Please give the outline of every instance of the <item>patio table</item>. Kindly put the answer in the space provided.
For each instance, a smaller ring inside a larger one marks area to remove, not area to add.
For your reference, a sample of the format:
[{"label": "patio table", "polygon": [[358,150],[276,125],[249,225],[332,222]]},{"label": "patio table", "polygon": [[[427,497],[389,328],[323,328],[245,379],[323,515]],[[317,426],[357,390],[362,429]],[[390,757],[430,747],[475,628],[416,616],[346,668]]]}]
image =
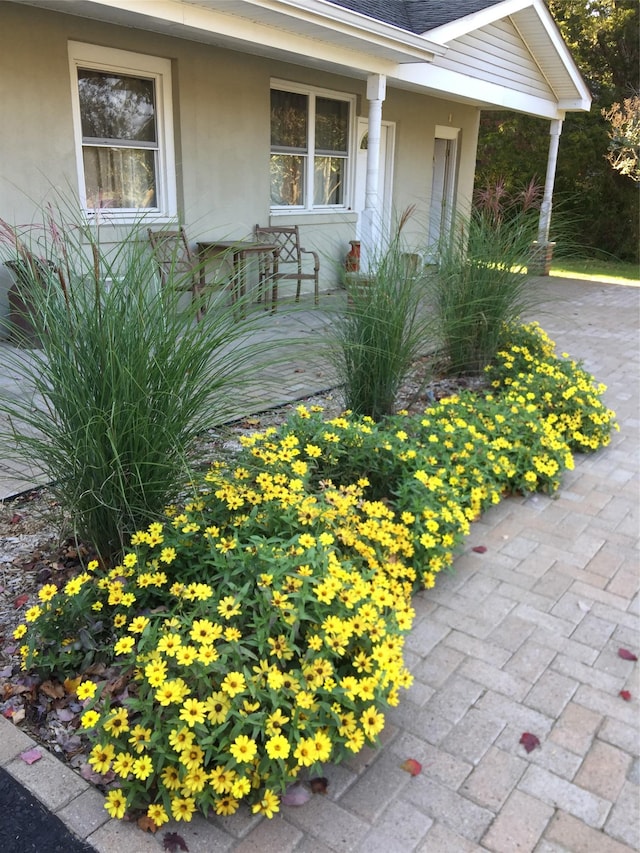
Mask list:
[{"label": "patio table", "polygon": [[[199,261],[201,289],[204,293],[205,281],[205,265],[206,261],[216,257],[225,258],[230,256],[232,260],[233,273],[231,294],[233,304],[246,294],[246,258],[253,254],[263,259],[266,255],[270,260],[266,265],[262,261],[259,266],[259,296],[265,298],[265,310],[268,309],[265,290],[267,283],[271,282],[271,314],[276,312],[278,288],[278,264],[280,248],[278,244],[243,240],[235,241],[197,241],[197,252]],[[244,317],[244,304],[241,303],[241,312]]]}]

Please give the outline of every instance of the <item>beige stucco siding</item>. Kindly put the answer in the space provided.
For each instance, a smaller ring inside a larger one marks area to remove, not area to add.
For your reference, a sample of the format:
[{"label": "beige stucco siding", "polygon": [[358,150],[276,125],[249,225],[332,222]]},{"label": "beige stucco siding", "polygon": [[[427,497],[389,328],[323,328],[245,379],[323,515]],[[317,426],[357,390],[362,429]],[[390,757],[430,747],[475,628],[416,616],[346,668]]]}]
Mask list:
[{"label": "beige stucco siding", "polygon": [[[37,215],[37,206],[54,196],[54,188],[70,199],[77,196],[77,168],[73,131],[68,41],[77,41],[171,59],[178,211],[191,237],[240,238],[248,235],[256,223],[269,223],[269,90],[272,77],[357,95],[357,115],[368,115],[365,81],[189,41],[4,2],[0,6],[0,101],[3,109],[0,125],[0,216],[12,223],[31,223]],[[417,206],[410,233],[417,245],[424,240],[430,190],[435,125],[460,127],[458,155],[458,193],[465,200],[472,192],[478,117],[477,109],[389,87],[382,118],[396,124],[393,208],[398,213],[411,203]],[[277,217],[279,222],[298,221],[306,246],[320,251],[323,286],[337,283],[337,272],[355,232],[355,213],[348,212]],[[0,282],[0,313],[3,289]]]}]

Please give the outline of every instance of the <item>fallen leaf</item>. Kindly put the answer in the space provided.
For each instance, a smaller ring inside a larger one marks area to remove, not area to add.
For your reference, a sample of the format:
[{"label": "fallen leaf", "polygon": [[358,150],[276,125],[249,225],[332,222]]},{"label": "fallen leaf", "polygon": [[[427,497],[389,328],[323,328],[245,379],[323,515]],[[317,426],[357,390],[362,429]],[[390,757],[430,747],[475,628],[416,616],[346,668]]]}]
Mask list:
[{"label": "fallen leaf", "polygon": [[8,678],[12,676],[13,670],[12,666],[8,666],[0,670],[0,678]]},{"label": "fallen leaf", "polygon": [[40,689],[43,693],[51,698],[62,698],[65,694],[65,690],[63,685],[57,682],[53,682],[47,679],[40,687]]},{"label": "fallen leaf", "polygon": [[630,691],[626,690],[622,690],[619,692],[619,696],[625,701],[631,701],[632,696],[631,695]]},{"label": "fallen leaf", "polygon": [[67,677],[63,683],[65,689],[67,693],[71,694],[75,693],[76,690],[82,680],[82,676],[79,676],[73,679]]},{"label": "fallen leaf", "polygon": [[26,717],[26,713],[24,708],[18,708],[13,714],[11,718],[12,722],[17,725],[23,721]]},{"label": "fallen leaf", "polygon": [[326,795],[328,787],[328,779],[324,777],[317,777],[309,780],[309,785],[312,793]]},{"label": "fallen leaf", "polygon": [[42,754],[40,750],[35,747],[20,754],[21,759],[26,763],[30,765],[34,763],[42,758]]},{"label": "fallen leaf", "polygon": [[300,806],[306,803],[311,797],[311,793],[309,789],[300,782],[296,782],[289,786],[281,798],[282,804],[290,806]]},{"label": "fallen leaf", "polygon": [[540,746],[540,741],[536,735],[528,732],[524,732],[521,737],[519,743],[523,745],[528,754],[536,748]]},{"label": "fallen leaf", "polygon": [[178,833],[172,832],[168,832],[164,834],[163,845],[164,849],[170,853],[176,853],[177,850],[188,851],[188,848],[183,838]]},{"label": "fallen leaf", "polygon": [[422,769],[422,765],[415,759],[409,758],[401,765],[401,769],[402,769],[410,773],[413,777],[419,775]]},{"label": "fallen leaf", "polygon": [[22,520],[23,516],[17,513],[11,517],[9,524],[13,525],[17,524]]},{"label": "fallen leaf", "polygon": [[589,612],[591,609],[590,605],[586,604],[586,603],[579,600],[578,602],[578,606],[581,611],[585,612]]},{"label": "fallen leaf", "polygon": [[158,826],[151,818],[146,815],[143,815],[137,820],[137,824],[140,829],[146,832],[150,832],[154,834],[157,830]]},{"label": "fallen leaf", "polygon": [[27,602],[29,598],[28,594],[23,594],[19,596],[14,600],[14,609],[18,609],[21,607]]},{"label": "fallen leaf", "polygon": [[474,546],[472,549],[473,552],[481,554],[485,553],[487,551],[487,547],[482,545],[477,545],[479,546]]},{"label": "fallen leaf", "polygon": [[636,655],[630,651],[624,648],[619,648],[618,655],[625,660],[632,661],[637,661],[638,659]]}]

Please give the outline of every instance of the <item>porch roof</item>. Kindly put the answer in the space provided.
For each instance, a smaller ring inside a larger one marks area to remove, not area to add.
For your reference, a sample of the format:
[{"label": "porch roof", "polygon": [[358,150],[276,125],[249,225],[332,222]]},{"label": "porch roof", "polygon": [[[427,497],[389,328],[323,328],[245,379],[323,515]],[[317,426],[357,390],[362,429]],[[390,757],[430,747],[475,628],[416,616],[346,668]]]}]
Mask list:
[{"label": "porch roof", "polygon": [[490,109],[505,108],[549,118],[562,118],[566,111],[588,110],[592,98],[543,0],[461,0],[455,3],[437,0],[321,0],[13,0],[20,3],[260,55],[359,78],[375,74],[385,75],[389,85]]}]

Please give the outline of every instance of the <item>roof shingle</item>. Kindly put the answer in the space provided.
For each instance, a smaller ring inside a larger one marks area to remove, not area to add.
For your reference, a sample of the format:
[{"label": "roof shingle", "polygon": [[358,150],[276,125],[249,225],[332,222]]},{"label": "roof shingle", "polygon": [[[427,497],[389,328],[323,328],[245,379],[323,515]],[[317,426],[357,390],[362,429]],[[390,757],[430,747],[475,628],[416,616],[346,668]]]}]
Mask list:
[{"label": "roof shingle", "polygon": [[502,0],[440,0],[329,0],[327,1],[351,11],[358,12],[371,18],[400,28],[415,34],[420,34],[496,4]]}]

